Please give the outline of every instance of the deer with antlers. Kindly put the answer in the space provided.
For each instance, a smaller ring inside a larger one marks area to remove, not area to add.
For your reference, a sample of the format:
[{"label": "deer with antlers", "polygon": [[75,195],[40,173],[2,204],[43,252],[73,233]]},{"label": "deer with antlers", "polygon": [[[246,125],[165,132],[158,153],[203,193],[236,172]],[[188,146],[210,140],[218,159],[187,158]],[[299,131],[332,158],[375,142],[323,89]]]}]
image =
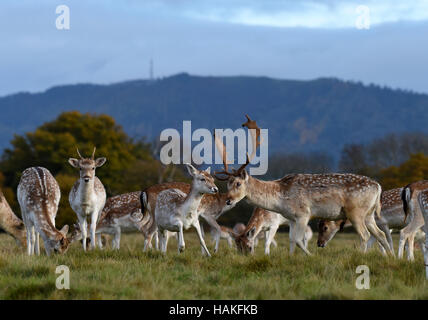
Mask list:
[{"label": "deer with antlers", "polygon": [[82,234],[82,242],[84,251],[86,251],[87,225],[87,218],[91,216],[90,232],[91,248],[96,248],[96,227],[99,216],[106,202],[106,193],[103,185],[95,173],[96,168],[101,167],[106,161],[105,157],[94,159],[96,148],[94,148],[91,158],[83,158],[77,148],[77,152],[80,158],[81,159],[70,158],[68,161],[70,165],[80,170],[80,177],[73,186],[69,195],[69,201],[72,209],[76,212]]},{"label": "deer with antlers", "polygon": [[16,216],[9,205],[1,190],[0,191],[0,226],[6,233],[10,235],[16,240],[17,244],[23,247],[27,246],[26,245],[26,230],[23,221]]},{"label": "deer with antlers", "polygon": [[[386,239],[385,235],[376,225],[374,214],[380,215],[381,205],[380,201],[381,187],[377,182],[367,177],[353,174],[340,174],[336,173],[324,174],[289,174],[280,179],[272,181],[263,181],[249,175],[245,169],[250,162],[248,155],[246,163],[236,170],[229,171],[226,150],[223,141],[215,142],[222,148],[224,171],[214,173],[217,179],[227,181],[228,190],[236,197],[241,199],[245,198],[249,202],[255,206],[282,214],[286,218],[294,222],[294,227],[290,233],[290,254],[294,252],[296,245],[309,255],[311,254],[305,247],[303,240],[306,227],[310,219],[317,218],[322,218],[330,220],[349,219],[360,236],[362,248],[365,252],[370,234],[373,234],[390,255],[394,255]],[[253,136],[255,130],[249,130]]]},{"label": "deer with antlers", "polygon": [[57,182],[50,172],[46,169],[41,167],[32,167],[25,170],[22,175],[17,190],[17,196],[27,234],[27,251],[28,255],[40,254],[39,241],[39,234],[42,237],[46,253],[49,257],[52,251],[56,252],[63,253],[67,250],[70,243],[66,236],[68,231],[68,225],[65,225],[61,230],[57,230],[55,226],[55,219],[57,212],[61,194],[59,186]]}]

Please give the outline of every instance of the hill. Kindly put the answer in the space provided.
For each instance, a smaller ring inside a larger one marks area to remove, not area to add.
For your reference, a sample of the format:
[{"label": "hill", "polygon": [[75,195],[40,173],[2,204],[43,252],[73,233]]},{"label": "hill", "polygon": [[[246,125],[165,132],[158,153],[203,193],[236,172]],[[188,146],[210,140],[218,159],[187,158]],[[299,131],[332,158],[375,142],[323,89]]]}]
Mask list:
[{"label": "hill", "polygon": [[183,120],[192,120],[192,128],[237,128],[243,122],[245,113],[256,119],[261,127],[269,129],[269,141],[270,151],[312,151],[329,150],[336,158],[344,143],[365,142],[392,132],[427,132],[428,114],[428,95],[347,81],[330,78],[324,78],[308,81],[281,80],[262,77],[208,77],[194,76],[183,73],[154,81],[142,80],[129,81],[107,85],[82,84],[57,86],[40,93],[18,93],[0,98],[0,149],[6,148],[14,133],[22,134],[55,117],[62,111],[77,110],[82,112],[105,113],[114,117],[130,136],[154,138],[163,128],[176,128],[181,132]]}]

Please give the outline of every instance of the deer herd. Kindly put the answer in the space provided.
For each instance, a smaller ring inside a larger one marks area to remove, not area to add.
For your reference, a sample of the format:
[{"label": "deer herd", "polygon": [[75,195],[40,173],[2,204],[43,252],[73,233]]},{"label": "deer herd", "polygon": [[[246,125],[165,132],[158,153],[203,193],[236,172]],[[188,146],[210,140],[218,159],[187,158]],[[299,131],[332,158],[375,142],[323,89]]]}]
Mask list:
[{"label": "deer herd", "polygon": [[[103,248],[102,234],[113,235],[112,248],[120,249],[121,232],[138,231],[144,235],[143,251],[153,249],[152,242],[154,237],[155,248],[163,253],[167,251],[168,240],[173,234],[177,239],[179,252],[185,250],[184,231],[192,227],[196,230],[203,255],[211,256],[205,241],[202,220],[210,226],[215,252],[219,250],[220,239],[225,239],[231,248],[234,243],[239,251],[253,253],[259,239],[265,237],[264,253],[270,255],[270,244],[276,245],[274,236],[281,225],[289,225],[290,255],[295,251],[296,246],[309,256],[308,243],[312,236],[312,231],[308,224],[311,219],[319,219],[317,245],[324,248],[338,231],[353,225],[361,241],[361,248],[364,252],[376,242],[384,255],[395,256],[391,234],[391,230],[400,230],[398,257],[402,258],[405,250],[409,260],[414,260],[414,243],[415,239],[422,249],[428,279],[428,206],[428,181],[418,181],[397,189],[382,191],[380,184],[368,177],[349,173],[305,174],[289,174],[277,180],[267,181],[251,176],[246,169],[260,144],[260,130],[255,121],[246,116],[248,121],[242,125],[248,128],[253,140],[253,152],[238,169],[229,169],[226,151],[223,141],[215,137],[215,144],[223,159],[223,170],[212,174],[210,168],[199,170],[189,163],[185,166],[192,179],[192,183],[175,182],[161,183],[145,189],[108,198],[102,182],[94,173],[106,162],[106,157],[95,158],[95,148],[90,158],[83,158],[78,150],[79,159],[71,158],[67,161],[73,167],[79,169],[79,177],[69,193],[69,204],[76,214],[78,222],[70,233],[67,224],[59,231],[54,224],[61,195],[60,187],[47,168],[32,167],[23,171],[17,190],[17,197],[21,210],[22,222],[13,212],[0,189],[0,227],[27,250],[28,255],[40,254],[39,236],[41,236],[47,256],[53,252],[64,253],[72,242],[81,240],[84,251],[98,247]],[[255,207],[247,225],[240,223],[232,229],[218,224],[217,219],[243,199]],[[214,179],[227,182],[227,193],[220,193]]]}]

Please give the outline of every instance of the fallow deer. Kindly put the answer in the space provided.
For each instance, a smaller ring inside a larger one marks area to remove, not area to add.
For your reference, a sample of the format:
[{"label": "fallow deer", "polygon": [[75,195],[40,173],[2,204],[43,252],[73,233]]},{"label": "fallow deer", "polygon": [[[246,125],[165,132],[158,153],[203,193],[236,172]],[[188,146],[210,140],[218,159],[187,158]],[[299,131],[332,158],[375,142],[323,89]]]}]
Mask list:
[{"label": "fallow deer", "polygon": [[155,209],[155,217],[154,221],[156,224],[159,236],[161,251],[166,253],[166,231],[171,231],[178,232],[179,242],[177,251],[182,252],[185,247],[183,232],[192,226],[196,229],[201,245],[208,256],[210,255],[202,235],[199,220],[199,213],[198,209],[204,193],[208,193],[213,194],[218,193],[218,189],[215,184],[213,178],[210,174],[210,167],[203,172],[195,168],[190,164],[186,164],[189,173],[192,177],[192,185],[189,193],[187,194],[178,189],[170,189],[160,192],[157,197]]},{"label": "fallow deer", "polygon": [[[294,224],[293,222],[283,217],[281,214],[260,208],[255,208],[251,217],[244,231],[239,234],[232,232],[231,234],[235,239],[236,244],[239,251],[246,253],[250,252],[253,253],[256,246],[255,240],[263,231],[265,235],[265,254],[270,255],[270,246],[280,225],[290,225],[290,233],[293,233]],[[303,240],[306,249],[308,242],[312,237],[312,231],[310,227],[306,226],[305,234]]]},{"label": "fallow deer", "polygon": [[106,162],[106,158],[103,157],[94,159],[96,148],[94,148],[91,158],[83,158],[77,148],[77,152],[80,158],[80,159],[71,158],[67,161],[74,167],[80,169],[80,177],[73,186],[69,194],[69,201],[72,209],[76,212],[82,234],[82,242],[84,251],[86,251],[87,225],[87,217],[91,218],[90,230],[91,248],[96,248],[96,241],[95,237],[96,233],[96,227],[99,216],[106,202],[106,193],[103,185],[95,173],[96,168],[101,166]]},{"label": "fallow deer", "polygon": [[0,226],[6,233],[10,235],[16,240],[17,244],[23,247],[27,246],[26,245],[26,232],[25,227],[23,221],[16,216],[9,205],[1,190],[0,191]]},{"label": "fallow deer", "polygon": [[[422,227],[425,233],[425,244],[423,249],[424,257],[424,261],[426,274],[426,278],[428,281],[428,180],[423,180],[407,185],[403,190],[402,196],[406,217],[407,218],[408,216],[411,220],[409,224],[410,226],[415,219],[416,215],[415,211],[420,210],[423,218],[424,223]],[[415,223],[416,226],[421,223]]]},{"label": "fallow deer", "polygon": [[[152,238],[156,233],[157,227],[155,221],[155,208],[157,197],[162,191],[170,189],[177,189],[187,194],[189,193],[191,188],[190,184],[179,182],[170,182],[151,186],[142,191],[141,196],[141,202],[142,204],[144,217],[141,223],[143,232],[145,236],[144,251],[146,251],[150,246]],[[214,194],[204,194],[200,203],[198,210],[202,218],[213,228],[217,231],[216,238],[218,239],[220,232],[220,227],[216,221],[222,214],[234,207],[237,202],[227,193],[218,193]],[[215,247],[214,251],[217,251],[218,247]],[[202,225],[201,227],[201,232],[203,233]],[[206,251],[202,248],[203,252]]]},{"label": "fallow deer", "polygon": [[[282,214],[286,218],[296,223],[290,234],[290,254],[294,252],[296,244],[307,254],[311,253],[305,248],[303,240],[306,227],[310,219],[317,218],[332,220],[338,220],[346,217],[350,220],[360,237],[362,248],[365,252],[367,243],[371,232],[390,254],[394,255],[387,241],[384,233],[377,227],[374,217],[374,213],[380,216],[381,206],[380,200],[381,192],[381,186],[375,181],[367,177],[354,174],[340,174],[336,173],[324,174],[290,174],[280,179],[272,181],[263,181],[249,175],[245,169],[250,162],[248,155],[246,163],[237,170],[229,171],[227,164],[226,149],[220,140],[218,144],[223,145],[222,149],[224,170],[215,174],[218,179],[227,181],[228,190],[236,198],[241,199],[246,198],[247,201],[255,206]],[[219,174],[227,176],[223,179]]]},{"label": "fallow deer", "polygon": [[68,225],[65,225],[61,230],[57,230],[55,226],[55,220],[61,195],[59,186],[57,182],[50,172],[46,169],[41,167],[32,167],[24,170],[17,188],[17,196],[27,234],[27,255],[40,254],[39,241],[39,234],[42,237],[46,253],[49,257],[52,251],[56,252],[63,253],[68,249],[69,241],[66,236],[68,231]]},{"label": "fallow deer", "polygon": [[[111,197],[106,200],[105,204],[97,223],[96,231],[98,247],[102,249],[103,245],[101,239],[101,234],[109,234],[113,235],[112,246],[113,249],[119,249],[120,245],[121,233],[140,230],[139,224],[135,222],[137,216],[132,217],[132,214],[141,213],[140,192],[132,192]],[[76,226],[73,233],[73,241],[81,240],[82,235],[80,227]]]},{"label": "fallow deer", "polygon": [[420,201],[420,195],[424,190],[428,190],[428,180],[423,180],[411,183],[404,187],[401,194],[403,203],[403,208],[405,215],[405,221],[409,223],[405,226],[400,233],[400,238],[398,252],[398,257],[402,259],[404,248],[404,246],[407,240],[408,248],[412,250],[410,253],[408,251],[408,257],[411,261],[414,259],[413,254],[413,245],[416,232],[425,225],[425,218],[423,214],[424,208]]}]

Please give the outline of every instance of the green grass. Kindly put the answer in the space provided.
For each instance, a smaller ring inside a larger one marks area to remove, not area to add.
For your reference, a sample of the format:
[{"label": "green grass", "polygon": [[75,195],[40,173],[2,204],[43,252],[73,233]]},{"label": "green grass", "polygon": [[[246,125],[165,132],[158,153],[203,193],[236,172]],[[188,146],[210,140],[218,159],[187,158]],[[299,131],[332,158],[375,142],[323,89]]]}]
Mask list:
[{"label": "green grass", "polygon": [[[312,239],[308,249],[314,254],[308,258],[300,249],[293,257],[288,254],[288,235],[283,233],[276,236],[279,248],[272,248],[270,257],[263,255],[263,242],[260,243],[254,255],[243,256],[231,249],[222,241],[219,253],[210,258],[203,257],[194,232],[185,234],[186,250],[183,254],[177,254],[175,237],[169,241],[169,252],[165,256],[156,252],[142,253],[142,236],[138,234],[122,235],[121,250],[115,252],[110,249],[83,252],[80,244],[74,243],[65,255],[55,255],[48,258],[44,253],[40,256],[28,257],[23,250],[18,248],[13,239],[4,234],[0,234],[0,299],[7,299],[428,299],[428,293],[422,256],[419,250],[415,251],[416,260],[412,263],[405,260],[383,257],[376,248],[364,255],[358,250],[359,242],[356,234],[339,234],[325,249],[316,248],[316,240]],[[355,289],[356,267],[364,264],[370,267],[370,290],[359,290]],[[57,265],[67,265],[70,269],[70,290],[58,290],[55,285],[56,277],[55,270]],[[209,241],[209,250],[213,247]]]}]

